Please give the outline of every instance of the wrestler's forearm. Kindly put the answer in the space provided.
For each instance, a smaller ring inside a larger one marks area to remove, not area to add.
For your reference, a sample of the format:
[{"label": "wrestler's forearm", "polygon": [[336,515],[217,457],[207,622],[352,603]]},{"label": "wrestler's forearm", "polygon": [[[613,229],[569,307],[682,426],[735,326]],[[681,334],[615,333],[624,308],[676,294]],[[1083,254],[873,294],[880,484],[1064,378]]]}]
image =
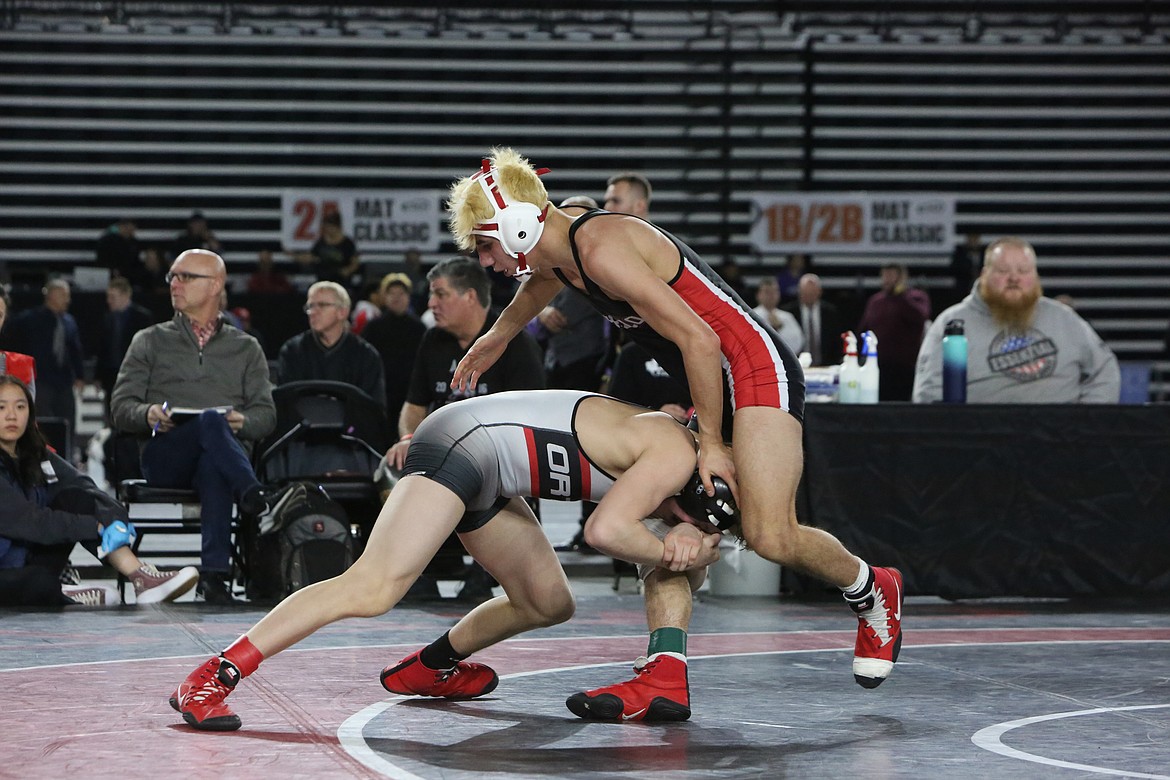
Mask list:
[{"label": "wrestler's forearm", "polygon": [[398,432],[399,436],[412,435],[425,417],[426,415],[426,408],[420,405],[406,402],[401,409],[398,421]]},{"label": "wrestler's forearm", "polygon": [[700,440],[722,441],[723,390],[722,371],[722,357],[717,340],[712,333],[711,343],[692,341],[681,349],[693,406],[698,416]]},{"label": "wrestler's forearm", "polygon": [[630,522],[606,524],[599,523],[587,524],[585,532],[586,541],[598,551],[611,557],[631,563],[657,567],[662,565],[665,549],[664,543],[649,531],[645,527],[639,519]]}]

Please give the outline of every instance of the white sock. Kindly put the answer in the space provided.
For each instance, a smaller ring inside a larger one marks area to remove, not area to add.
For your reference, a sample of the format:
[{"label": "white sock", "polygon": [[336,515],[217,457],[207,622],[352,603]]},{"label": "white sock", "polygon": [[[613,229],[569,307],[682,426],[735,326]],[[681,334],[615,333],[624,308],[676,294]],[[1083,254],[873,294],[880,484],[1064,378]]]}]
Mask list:
[{"label": "white sock", "polygon": [[860,592],[863,587],[867,584],[870,572],[870,568],[868,564],[860,560],[860,569],[856,579],[852,584],[845,588],[841,588],[842,592],[851,597],[858,597],[866,594]]}]

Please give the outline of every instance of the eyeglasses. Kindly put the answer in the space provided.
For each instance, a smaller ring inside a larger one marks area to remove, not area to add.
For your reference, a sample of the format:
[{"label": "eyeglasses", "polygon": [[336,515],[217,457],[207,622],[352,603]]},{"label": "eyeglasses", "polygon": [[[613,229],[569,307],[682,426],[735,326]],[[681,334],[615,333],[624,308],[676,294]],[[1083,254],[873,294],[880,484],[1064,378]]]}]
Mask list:
[{"label": "eyeglasses", "polygon": [[184,284],[189,283],[197,279],[209,279],[216,278],[212,275],[184,272],[168,272],[164,277],[167,284],[169,284],[176,280]]},{"label": "eyeglasses", "polygon": [[313,302],[306,304],[303,308],[303,312],[307,314],[311,313],[315,309],[322,309],[330,307],[340,307],[341,304],[333,302]]}]

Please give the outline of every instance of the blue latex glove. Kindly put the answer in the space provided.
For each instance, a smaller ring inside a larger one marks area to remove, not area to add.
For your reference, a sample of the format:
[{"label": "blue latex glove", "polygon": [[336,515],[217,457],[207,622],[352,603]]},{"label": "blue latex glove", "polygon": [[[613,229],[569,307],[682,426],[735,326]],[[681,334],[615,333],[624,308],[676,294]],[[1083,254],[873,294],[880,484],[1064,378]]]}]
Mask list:
[{"label": "blue latex glove", "polygon": [[137,533],[132,524],[127,521],[118,520],[104,527],[102,534],[102,542],[98,549],[98,558],[103,559],[116,549],[125,546],[131,546],[137,537]]}]

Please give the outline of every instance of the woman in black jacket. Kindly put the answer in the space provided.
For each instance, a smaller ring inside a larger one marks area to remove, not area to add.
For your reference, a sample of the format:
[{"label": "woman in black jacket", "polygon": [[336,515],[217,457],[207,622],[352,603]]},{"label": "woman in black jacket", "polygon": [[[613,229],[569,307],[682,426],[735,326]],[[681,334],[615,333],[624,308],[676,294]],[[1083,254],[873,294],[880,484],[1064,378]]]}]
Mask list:
[{"label": "woman in black jacket", "polygon": [[133,582],[138,604],[173,600],[193,587],[199,575],[194,566],[166,574],[139,560],[130,548],[135,534],[123,507],[98,489],[91,480],[50,450],[35,424],[34,398],[25,383],[12,375],[0,375],[0,606],[57,606],[73,604],[102,605],[109,599],[105,588],[62,588],[60,577],[75,543],[79,542]]}]

